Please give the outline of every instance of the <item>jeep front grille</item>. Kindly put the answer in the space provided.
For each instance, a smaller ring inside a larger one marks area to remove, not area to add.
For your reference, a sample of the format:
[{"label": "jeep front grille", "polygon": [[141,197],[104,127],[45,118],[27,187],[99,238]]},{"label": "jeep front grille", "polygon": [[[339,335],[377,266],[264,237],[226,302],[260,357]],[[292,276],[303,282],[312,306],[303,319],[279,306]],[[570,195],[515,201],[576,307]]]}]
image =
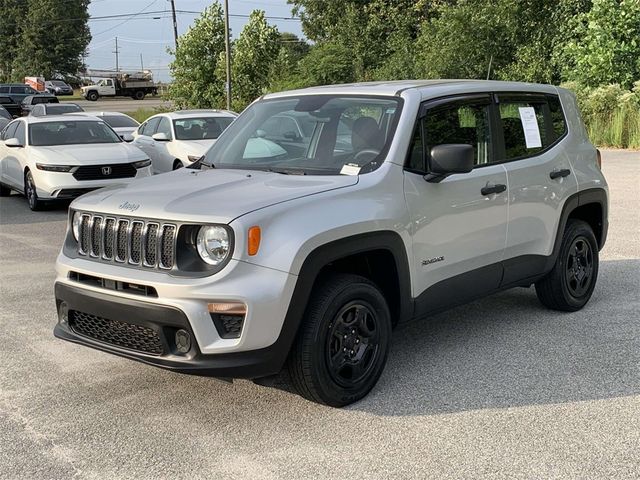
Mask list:
[{"label": "jeep front grille", "polygon": [[110,263],[125,263],[135,266],[151,268],[172,269],[175,264],[175,245],[178,228],[173,224],[164,224],[146,220],[108,217],[86,213],[82,215],[80,226],[78,249],[79,255]]}]

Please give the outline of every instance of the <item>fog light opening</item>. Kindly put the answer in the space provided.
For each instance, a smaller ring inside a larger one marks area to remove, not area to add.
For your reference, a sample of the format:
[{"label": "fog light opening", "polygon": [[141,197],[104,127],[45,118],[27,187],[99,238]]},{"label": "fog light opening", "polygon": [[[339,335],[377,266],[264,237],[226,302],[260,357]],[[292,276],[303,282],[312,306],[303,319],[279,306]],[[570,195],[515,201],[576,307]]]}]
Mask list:
[{"label": "fog light opening", "polygon": [[189,332],[183,329],[178,329],[175,334],[175,341],[176,351],[181,354],[187,354],[191,349],[191,336]]},{"label": "fog light opening", "polygon": [[61,302],[58,312],[59,318],[59,322],[62,323],[68,323],[68,306],[65,302]]}]

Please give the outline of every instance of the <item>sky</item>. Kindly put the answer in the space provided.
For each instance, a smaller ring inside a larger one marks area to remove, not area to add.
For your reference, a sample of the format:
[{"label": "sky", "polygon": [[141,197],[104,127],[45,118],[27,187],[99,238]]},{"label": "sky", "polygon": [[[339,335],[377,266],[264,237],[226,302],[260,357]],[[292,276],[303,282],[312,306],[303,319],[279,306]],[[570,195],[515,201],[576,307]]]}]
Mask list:
[{"label": "sky", "polygon": [[[167,47],[174,47],[170,0],[92,0],[89,6],[89,14],[93,17],[128,14],[137,14],[130,17],[123,17],[115,19],[97,19],[89,21],[92,38],[85,61],[90,69],[115,69],[115,38],[118,37],[120,70],[140,70],[142,64],[154,73],[154,80],[167,82],[170,78],[168,65],[173,58],[166,53]],[[254,9],[264,10],[267,16],[280,17],[291,17],[291,8],[285,0],[229,0],[230,26],[235,39],[248,19],[232,15],[247,15]],[[211,0],[174,0],[177,12],[181,10],[199,12],[211,4]],[[287,31],[302,37],[301,25],[299,20],[268,19],[269,23],[277,26],[281,32]],[[200,14],[194,13],[177,13],[178,35],[182,35]],[[162,12],[157,14],[142,14],[138,12]]]}]

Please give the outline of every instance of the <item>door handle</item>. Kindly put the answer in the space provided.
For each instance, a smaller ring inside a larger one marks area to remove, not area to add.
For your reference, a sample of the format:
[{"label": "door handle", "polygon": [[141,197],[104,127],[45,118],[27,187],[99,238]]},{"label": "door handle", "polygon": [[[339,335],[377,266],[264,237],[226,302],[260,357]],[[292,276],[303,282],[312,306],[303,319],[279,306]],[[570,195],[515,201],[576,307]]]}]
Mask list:
[{"label": "door handle", "polygon": [[552,171],[549,175],[551,179],[553,179],[562,178],[568,176],[572,172],[568,169],[557,169]]},{"label": "door handle", "polygon": [[494,194],[498,194],[503,192],[507,189],[506,185],[502,184],[498,184],[492,185],[487,184],[486,186],[481,189],[481,194],[485,196],[488,196]]}]

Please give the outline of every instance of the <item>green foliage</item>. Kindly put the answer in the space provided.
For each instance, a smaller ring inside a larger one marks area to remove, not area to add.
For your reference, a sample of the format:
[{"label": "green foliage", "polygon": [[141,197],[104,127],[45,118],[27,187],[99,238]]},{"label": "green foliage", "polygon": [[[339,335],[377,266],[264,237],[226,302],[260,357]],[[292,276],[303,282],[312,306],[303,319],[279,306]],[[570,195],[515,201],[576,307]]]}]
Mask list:
[{"label": "green foliage", "polygon": [[574,61],[564,73],[566,77],[592,87],[616,82],[628,89],[640,76],[640,0],[594,0],[592,9],[578,17],[576,29],[576,38],[567,44],[565,51],[567,56]]},{"label": "green foliage", "polygon": [[636,81],[632,90],[626,90],[616,83],[593,88],[578,84],[574,82],[562,85],[576,92],[579,104],[591,141],[597,145],[624,148],[640,148],[640,81]]},{"label": "green foliage", "polygon": [[271,66],[278,57],[280,49],[279,44],[280,35],[276,27],[268,25],[263,11],[254,10],[251,14],[248,22],[235,42],[232,55],[232,104],[234,109],[241,110],[249,103],[267,91],[269,86],[269,79],[271,71]]},{"label": "green foliage", "polygon": [[332,84],[347,83],[356,80],[354,69],[352,53],[350,49],[343,45],[332,43],[322,43],[312,48],[309,54],[301,60],[300,65],[301,77],[306,85],[310,86]]},{"label": "green foliage", "polygon": [[0,43],[2,47],[0,55],[0,80],[22,81],[25,76],[43,76],[47,79],[77,74],[83,67],[82,56],[92,37],[87,22],[89,17],[88,10],[89,0],[66,0],[62,2],[58,0],[3,0],[0,9]]},{"label": "green foliage", "polygon": [[225,107],[225,76],[224,72],[225,52],[224,25],[223,10],[219,3],[215,2],[205,9],[200,17],[196,19],[194,25],[183,35],[179,38],[178,47],[174,53],[176,59],[170,64],[171,74],[174,79],[166,96],[179,107],[207,108],[214,107]]}]

